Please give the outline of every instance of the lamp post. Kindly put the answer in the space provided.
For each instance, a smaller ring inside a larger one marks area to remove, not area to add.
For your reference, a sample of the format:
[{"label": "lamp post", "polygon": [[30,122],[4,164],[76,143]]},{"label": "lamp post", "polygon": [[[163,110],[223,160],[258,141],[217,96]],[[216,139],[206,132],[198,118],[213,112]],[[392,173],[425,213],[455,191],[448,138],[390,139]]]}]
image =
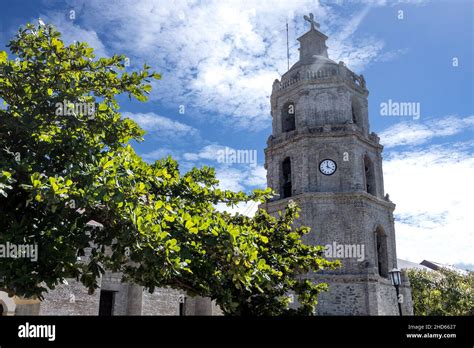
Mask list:
[{"label": "lamp post", "polygon": [[399,300],[399,287],[401,283],[401,272],[399,269],[395,268],[393,268],[390,272],[389,270],[390,278],[393,286],[394,284],[396,291],[396,295],[399,311],[400,316],[402,316],[402,311],[401,304]]}]

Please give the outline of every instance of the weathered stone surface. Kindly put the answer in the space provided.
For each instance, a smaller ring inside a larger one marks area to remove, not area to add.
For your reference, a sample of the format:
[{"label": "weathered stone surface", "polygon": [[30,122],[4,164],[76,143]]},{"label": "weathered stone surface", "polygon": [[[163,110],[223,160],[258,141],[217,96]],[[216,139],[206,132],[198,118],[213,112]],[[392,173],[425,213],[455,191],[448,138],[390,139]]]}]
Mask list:
[{"label": "weathered stone surface", "polygon": [[[271,215],[283,210],[290,200],[294,200],[302,209],[297,225],[311,226],[311,233],[305,237],[305,242],[317,245],[341,245],[350,248],[357,246],[364,251],[362,259],[348,256],[338,257],[343,263],[342,269],[307,275],[316,282],[327,282],[330,286],[329,292],[321,295],[317,314],[328,315],[388,315],[399,314],[395,290],[388,278],[388,271],[397,267],[395,235],[393,213],[395,205],[385,197],[382,167],[382,147],[376,134],[369,134],[367,91],[364,78],[350,71],[342,62],[338,64],[328,58],[325,43],[326,37],[313,28],[301,38],[300,59],[281,79],[274,82],[271,99],[272,117],[272,134],[268,139],[265,151],[265,164],[268,185],[281,196],[262,205]],[[403,299],[403,314],[412,314],[411,292],[406,279],[400,289]],[[326,159],[334,161],[337,167],[333,174],[325,175],[319,170],[320,162]],[[289,158],[292,173],[288,175],[287,163]],[[293,110],[294,122],[290,118],[289,105]],[[295,124],[294,130],[287,124]]]},{"label": "weathered stone surface", "polygon": [[62,284],[51,290],[46,294],[45,298],[41,303],[39,315],[98,315],[100,292],[96,291],[93,295],[88,295],[88,290],[80,283],[73,279],[67,279],[65,284]]},{"label": "weathered stone surface", "polygon": [[[188,297],[181,291],[165,288],[156,289],[154,293],[150,293],[138,285],[120,282],[120,274],[106,272],[102,279],[101,286],[94,294],[89,295],[86,288],[76,280],[68,279],[67,284],[63,284],[48,292],[42,302],[37,304],[40,315],[99,315],[100,290],[115,291],[112,315],[180,315],[180,302],[184,301],[183,315],[222,315],[220,310],[209,298],[193,297]],[[17,305],[16,315],[34,313],[35,308],[30,307],[19,313]]]}]

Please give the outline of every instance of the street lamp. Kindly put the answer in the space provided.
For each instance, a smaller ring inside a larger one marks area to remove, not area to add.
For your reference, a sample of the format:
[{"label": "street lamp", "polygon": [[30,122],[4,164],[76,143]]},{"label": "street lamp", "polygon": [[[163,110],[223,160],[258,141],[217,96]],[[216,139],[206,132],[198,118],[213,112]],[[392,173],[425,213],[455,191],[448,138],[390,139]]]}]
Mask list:
[{"label": "street lamp", "polygon": [[399,300],[399,287],[401,283],[401,272],[399,269],[395,268],[394,268],[390,271],[389,272],[392,285],[394,285],[396,290],[397,300],[399,311],[400,316],[402,316],[402,311],[401,304]]}]

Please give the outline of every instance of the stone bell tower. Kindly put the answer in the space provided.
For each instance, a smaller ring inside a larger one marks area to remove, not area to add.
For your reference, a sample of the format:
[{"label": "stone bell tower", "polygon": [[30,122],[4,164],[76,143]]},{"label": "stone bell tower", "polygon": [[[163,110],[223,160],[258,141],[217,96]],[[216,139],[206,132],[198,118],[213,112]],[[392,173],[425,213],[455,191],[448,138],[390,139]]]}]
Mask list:
[{"label": "stone bell tower", "polygon": [[[328,253],[344,265],[338,270],[318,272],[307,276],[317,282],[327,282],[330,287],[329,291],[320,295],[317,314],[326,315],[398,315],[396,291],[389,278],[389,271],[397,266],[393,212],[395,207],[384,192],[382,165],[382,146],[377,135],[369,132],[368,105],[368,93],[364,77],[353,72],[342,62],[336,63],[328,57],[326,42],[327,36],[316,29],[320,28],[311,15],[304,18],[312,24],[310,30],[300,37],[300,58],[279,80],[274,80],[271,98],[272,134],[268,140],[265,152],[268,186],[279,193],[278,197],[264,204],[263,208],[272,214],[284,209],[290,200],[294,200],[302,209],[297,224],[311,227],[311,232],[304,238],[307,243],[328,246]],[[400,288],[403,315],[412,314],[411,292],[406,277],[402,274],[402,284]]]}]

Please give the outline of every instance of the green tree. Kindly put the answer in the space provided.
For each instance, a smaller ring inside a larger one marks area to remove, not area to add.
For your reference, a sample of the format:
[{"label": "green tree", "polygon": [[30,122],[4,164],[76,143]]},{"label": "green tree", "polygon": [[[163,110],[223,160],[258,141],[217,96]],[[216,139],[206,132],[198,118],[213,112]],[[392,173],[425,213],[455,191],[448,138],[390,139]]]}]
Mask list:
[{"label": "green tree", "polygon": [[95,59],[92,49],[86,43],[64,44],[58,31],[49,25],[36,27],[30,24],[20,30],[8,46],[15,59],[9,59],[7,52],[0,52],[0,96],[3,100],[0,117],[0,244],[38,245],[39,254],[36,262],[26,258],[0,259],[0,287],[12,294],[41,297],[48,288],[52,289],[65,278],[77,278],[92,292],[98,287],[98,278],[106,269],[123,273],[124,279],[144,286],[151,291],[158,287],[168,286],[215,299],[226,314],[260,314],[275,315],[295,312],[288,309],[288,293],[293,292],[302,304],[297,313],[310,314],[317,303],[318,292],[327,289],[325,284],[316,285],[304,279],[305,273],[338,266],[322,258],[323,248],[305,245],[300,238],[308,228],[291,228],[299,210],[294,204],[289,205],[284,213],[275,219],[261,210],[252,218],[220,212],[215,209],[216,204],[224,203],[229,206],[254,200],[262,202],[271,197],[270,190],[257,190],[250,194],[220,190],[213,169],[206,167],[181,174],[175,160],[168,158],[149,164],[142,160],[128,143],[132,140],[141,141],[144,132],[131,120],[121,117],[116,97],[123,94],[145,102],[151,89],[150,81],[161,77],[145,65],[141,71],[131,73],[124,71],[125,56]]},{"label": "green tree", "polygon": [[413,269],[408,271],[409,280],[411,284],[414,309],[414,314],[427,316],[436,315],[474,315],[474,274],[471,272],[465,275],[459,273],[448,269],[442,269],[433,272]]}]

